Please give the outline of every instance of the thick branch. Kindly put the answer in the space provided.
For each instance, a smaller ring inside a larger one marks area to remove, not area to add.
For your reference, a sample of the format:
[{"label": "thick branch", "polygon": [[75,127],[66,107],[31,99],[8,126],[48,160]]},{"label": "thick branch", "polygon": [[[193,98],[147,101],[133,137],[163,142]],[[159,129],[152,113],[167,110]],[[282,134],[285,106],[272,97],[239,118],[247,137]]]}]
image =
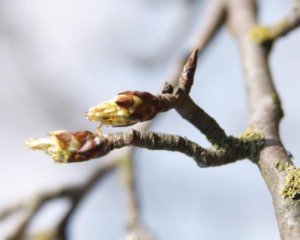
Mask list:
[{"label": "thick branch", "polygon": [[280,120],[282,116],[282,111],[279,98],[273,82],[268,61],[268,50],[266,46],[259,45],[252,41],[248,36],[248,31],[257,24],[256,19],[255,2],[251,0],[230,0],[230,20],[236,34],[240,49],[242,54],[242,58],[249,97],[250,119],[249,124],[262,133],[267,140],[264,148],[259,155],[258,165],[271,193],[275,207],[278,222],[282,239],[291,240],[300,239],[300,209],[299,205],[292,201],[284,198],[280,194],[284,185],[285,173],[276,168],[280,162],[290,164],[292,163],[280,140],[278,129]]}]

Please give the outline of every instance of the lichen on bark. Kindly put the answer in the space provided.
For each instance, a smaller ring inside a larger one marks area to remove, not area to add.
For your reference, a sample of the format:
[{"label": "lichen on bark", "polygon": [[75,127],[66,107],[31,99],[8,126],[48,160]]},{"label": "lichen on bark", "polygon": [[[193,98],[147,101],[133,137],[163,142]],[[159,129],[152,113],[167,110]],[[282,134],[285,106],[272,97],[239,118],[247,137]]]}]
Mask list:
[{"label": "lichen on bark", "polygon": [[290,166],[285,169],[285,172],[286,174],[283,188],[280,194],[285,198],[287,198],[291,200],[298,201],[300,200],[300,169],[293,166]]},{"label": "lichen on bark", "polygon": [[265,43],[271,41],[272,41],[282,34],[288,26],[288,23],[286,19],[285,19],[270,27],[269,26],[259,25],[254,26],[249,32],[249,36],[251,40],[258,44]]},{"label": "lichen on bark", "polygon": [[287,162],[283,161],[278,161],[278,163],[276,165],[277,170],[281,172],[284,171],[286,171],[290,166],[291,168],[291,164]]},{"label": "lichen on bark", "polygon": [[254,128],[252,127],[248,127],[245,132],[241,134],[239,138],[238,138],[242,147],[248,150],[249,154],[249,159],[256,162],[258,154],[260,150],[263,146],[265,141],[263,134]]}]

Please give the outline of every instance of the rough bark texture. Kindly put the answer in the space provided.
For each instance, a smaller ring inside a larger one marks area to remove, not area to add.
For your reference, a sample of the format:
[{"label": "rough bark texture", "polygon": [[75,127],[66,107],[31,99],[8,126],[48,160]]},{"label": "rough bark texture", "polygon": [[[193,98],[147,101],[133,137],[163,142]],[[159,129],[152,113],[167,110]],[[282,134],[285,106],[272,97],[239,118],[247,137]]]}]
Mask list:
[{"label": "rough bark texture", "polygon": [[248,97],[250,111],[249,116],[249,124],[262,133],[266,140],[265,147],[260,153],[258,164],[264,179],[267,184],[272,196],[280,231],[281,237],[283,239],[293,240],[300,239],[300,208],[297,202],[288,199],[284,199],[281,193],[284,185],[285,177],[285,172],[276,167],[281,162],[291,165],[292,163],[286,151],[281,142],[279,134],[279,124],[283,115],[278,94],[274,85],[268,61],[269,47],[263,45],[259,45],[251,41],[248,34],[251,28],[257,24],[255,1],[251,0],[229,0],[230,20],[230,24],[232,24],[241,51],[245,77],[248,91],[249,99]]},{"label": "rough bark texture", "polygon": [[250,154],[250,150],[244,145],[242,140],[234,144],[229,143],[228,149],[205,149],[200,146],[196,143],[191,141],[186,138],[176,135],[157,133],[145,131],[141,132],[135,130],[125,133],[115,133],[108,136],[108,138],[112,145],[111,150],[117,148],[121,148],[127,146],[135,146],[155,150],[164,150],[181,152],[182,153],[193,158],[200,167],[205,167],[218,166],[234,162],[241,159],[247,158]]}]

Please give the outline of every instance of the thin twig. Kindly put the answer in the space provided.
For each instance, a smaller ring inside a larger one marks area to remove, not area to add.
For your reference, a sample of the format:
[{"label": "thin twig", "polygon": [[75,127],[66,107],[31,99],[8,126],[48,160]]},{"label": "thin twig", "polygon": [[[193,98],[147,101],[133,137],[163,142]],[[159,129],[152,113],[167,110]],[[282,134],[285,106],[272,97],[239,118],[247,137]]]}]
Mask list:
[{"label": "thin twig", "polygon": [[[120,166],[122,181],[123,182],[127,198],[126,226],[126,228],[129,234],[125,239],[132,239],[151,240],[152,238],[149,232],[145,227],[141,220],[140,213],[141,215],[141,210],[139,204],[139,200],[137,190],[137,181],[135,173],[135,165],[134,167],[135,162],[133,156],[129,152],[133,153],[134,149],[133,147],[133,151],[129,151],[126,158],[120,162]],[[145,126],[146,128],[149,126]]]},{"label": "thin twig", "polygon": [[121,148],[127,146],[135,146],[148,149],[155,150],[164,150],[180,152],[189,156],[193,158],[200,167],[206,167],[223,165],[241,159],[247,158],[250,154],[247,149],[240,145],[239,145],[238,141],[228,147],[228,149],[214,150],[216,149],[207,150],[203,148],[194,142],[180,136],[176,135],[157,133],[145,131],[141,132],[134,130],[130,132],[124,133],[116,133],[108,135],[109,142],[113,145],[110,146],[112,150],[116,148]]},{"label": "thin twig", "polygon": [[27,203],[23,205],[22,203],[16,206],[25,206],[17,210],[23,210],[23,208],[26,212],[22,219],[15,228],[15,229],[7,239],[8,240],[18,240],[23,239],[24,236],[27,228],[34,216],[41,210],[44,205],[50,201],[55,200],[62,198],[73,199],[74,196],[78,190],[78,186],[73,186],[75,187],[70,187],[59,189],[61,190],[56,190],[52,192],[47,192],[39,195]]},{"label": "thin twig", "polygon": [[252,40],[256,42],[257,43],[263,44],[270,43],[286,35],[300,26],[300,4],[298,3],[293,9],[285,18],[271,26],[257,25],[252,28],[249,33]]},{"label": "thin twig", "polygon": [[64,217],[60,222],[58,225],[57,230],[57,238],[63,240],[67,239],[67,225],[81,202],[81,201],[91,189],[93,189],[97,183],[114,170],[119,160],[120,159],[113,159],[115,160],[108,161],[103,164],[86,182],[79,190],[72,200],[72,204],[69,210]]}]

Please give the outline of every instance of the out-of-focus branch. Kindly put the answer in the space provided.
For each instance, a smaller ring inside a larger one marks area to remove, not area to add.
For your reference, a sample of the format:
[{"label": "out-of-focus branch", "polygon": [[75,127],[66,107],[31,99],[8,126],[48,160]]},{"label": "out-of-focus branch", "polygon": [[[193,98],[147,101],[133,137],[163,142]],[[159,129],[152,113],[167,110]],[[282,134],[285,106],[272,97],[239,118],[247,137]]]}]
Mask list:
[{"label": "out-of-focus branch", "polygon": [[178,60],[172,71],[172,76],[170,77],[168,82],[172,85],[175,84],[180,76],[181,72],[191,53],[194,49],[198,49],[198,54],[202,55],[217,33],[224,24],[226,17],[226,0],[209,0],[200,22],[198,27],[189,40],[187,44],[186,49],[182,55]]},{"label": "out-of-focus branch", "polygon": [[13,214],[17,212],[25,212],[25,214],[7,239],[8,240],[14,240],[25,239],[26,231],[29,225],[35,217],[38,212],[42,209],[44,205],[52,201],[64,198],[70,201],[71,205],[69,210],[66,215],[56,229],[43,233],[43,235],[51,236],[51,239],[62,240],[67,240],[66,231],[66,225],[78,206],[83,197],[98,183],[108,174],[112,172],[118,164],[121,159],[114,159],[109,161],[104,162],[101,166],[87,181],[80,185],[64,187],[58,190],[51,191],[40,194],[31,199],[27,202],[22,202],[7,208],[0,213],[0,220],[3,220]]},{"label": "out-of-focus branch", "polygon": [[62,198],[66,198],[70,200],[72,200],[76,193],[78,189],[79,188],[77,186],[69,187],[58,190],[56,190],[52,192],[46,192],[37,196],[33,199],[26,203],[21,203],[9,209],[12,211],[6,211],[6,213],[1,215],[3,216],[7,216],[13,213],[14,212],[23,211],[24,209],[25,213],[22,219],[15,228],[11,234],[7,239],[8,240],[19,240],[24,238],[26,229],[31,222],[34,217],[37,213],[39,211],[40,211],[43,206],[50,201],[55,200]]},{"label": "out-of-focus branch", "polygon": [[59,239],[63,240],[67,239],[67,225],[81,202],[81,201],[87,194],[89,192],[95,187],[97,183],[114,170],[120,160],[121,159],[114,159],[110,161],[108,161],[104,164],[87,180],[85,184],[84,184],[78,189],[77,194],[73,197],[71,206],[70,208],[64,217],[58,225],[57,230],[57,239]]},{"label": "out-of-focus branch", "polygon": [[300,4],[298,3],[290,13],[289,15],[288,15],[283,19],[272,26],[257,25],[252,28],[249,33],[251,39],[257,43],[263,44],[272,42],[285,35],[292,31],[300,26]]},{"label": "out-of-focus branch", "polygon": [[127,228],[130,232],[134,232],[135,230],[139,228],[139,221],[140,223],[139,217],[140,217],[138,213],[139,211],[139,205],[136,190],[136,185],[135,172],[133,156],[131,154],[127,154],[126,158],[124,158],[124,160],[120,162],[121,175],[121,179],[127,194],[128,201],[127,218],[127,222],[126,224]]},{"label": "out-of-focus branch", "polygon": [[[227,6],[226,0],[210,0],[204,12],[203,11],[202,21],[199,25],[198,29],[195,32],[193,37],[189,42],[189,46],[187,47],[191,49],[190,50],[186,52],[190,52],[195,49],[198,48],[201,54],[206,47],[211,41],[220,28],[222,27],[225,21],[226,17],[226,4]],[[183,62],[185,63],[187,59]],[[188,54],[187,57],[189,56]]]},{"label": "out-of-focus branch", "polygon": [[[126,226],[128,233],[124,239],[124,240],[128,239],[129,240],[137,239],[144,240],[149,240],[153,239],[149,232],[142,223],[141,218],[141,213],[136,183],[137,183],[135,172],[135,168],[134,163],[137,161],[134,161],[132,154],[129,153],[125,159],[120,162],[120,166],[122,181],[127,197],[127,203],[126,222]],[[148,128],[149,126],[147,123],[143,128]],[[132,151],[127,151],[130,152]]]},{"label": "out-of-focus branch", "polygon": [[287,152],[282,144],[279,134],[279,124],[283,114],[278,94],[274,85],[268,60],[269,49],[267,45],[258,44],[251,39],[248,33],[253,27],[257,25],[257,19],[254,0],[229,0],[229,18],[235,32],[242,56],[243,68],[248,91],[248,99],[250,111],[249,120],[249,125],[253,127],[263,134],[266,140],[264,147],[260,152],[257,163],[272,195],[274,205],[281,235],[281,239],[288,240],[293,240],[300,239],[300,204],[296,202],[300,192],[299,187],[295,187],[299,181],[299,170],[295,168]]},{"label": "out-of-focus branch", "polygon": [[9,206],[4,209],[0,212],[0,221],[2,221],[6,219],[8,217],[22,210],[26,207],[26,204],[23,202],[19,202],[21,203],[18,203],[14,205]]}]

